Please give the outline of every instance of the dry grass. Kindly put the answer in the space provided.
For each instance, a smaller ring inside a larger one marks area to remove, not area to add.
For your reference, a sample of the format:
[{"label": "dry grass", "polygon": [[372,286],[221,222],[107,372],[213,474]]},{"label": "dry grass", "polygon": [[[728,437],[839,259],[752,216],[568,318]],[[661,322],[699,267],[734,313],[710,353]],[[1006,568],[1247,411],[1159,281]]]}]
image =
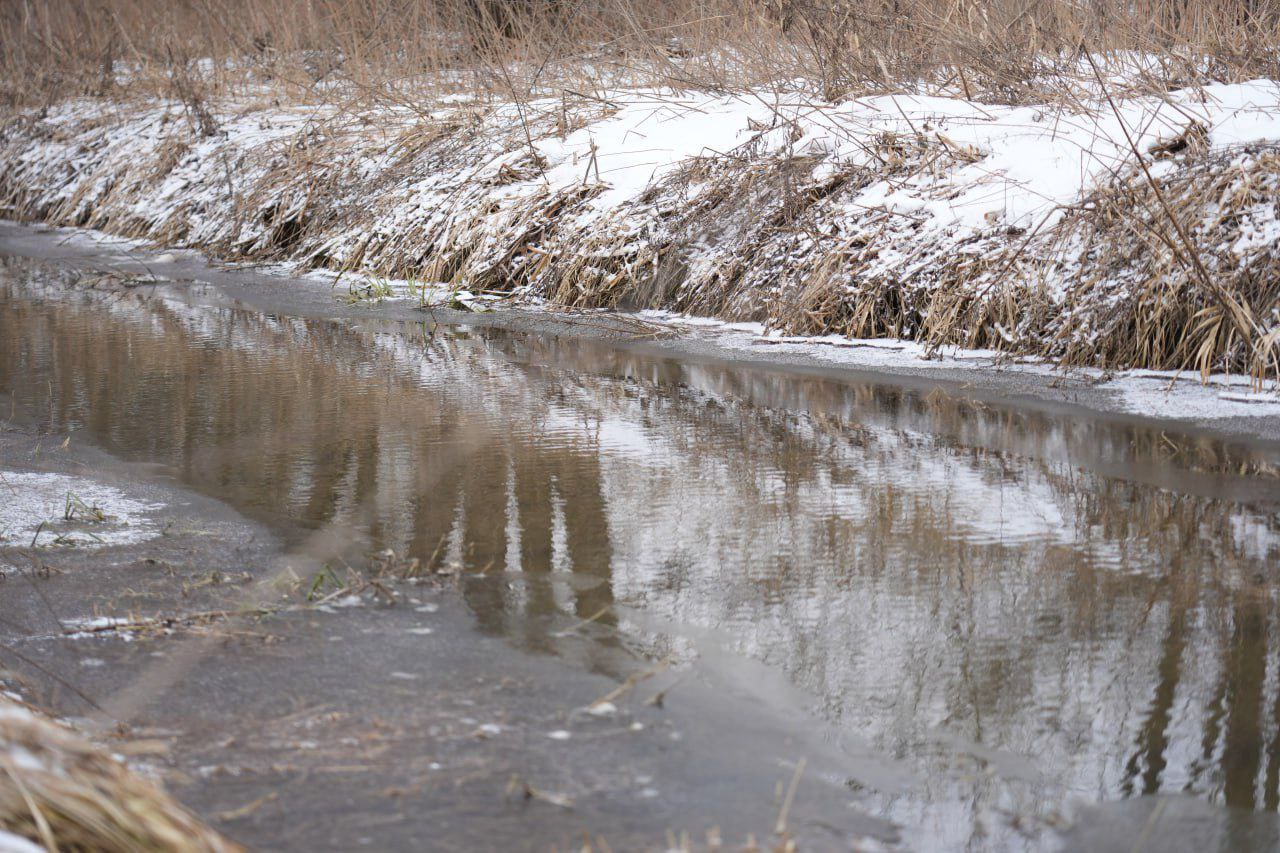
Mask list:
[{"label": "dry grass", "polygon": [[49,851],[64,850],[103,851],[107,853],[135,853],[141,851],[196,851],[203,853],[231,853],[242,849],[213,832],[162,791],[71,730],[54,723],[9,700],[0,698],[0,828],[40,843]]},{"label": "dry grass", "polygon": [[[868,164],[816,172],[806,158],[757,150],[751,140],[728,155],[691,160],[630,205],[598,219],[577,216],[601,185],[586,168],[581,184],[555,185],[538,182],[540,164],[525,148],[526,133],[540,139],[608,113],[588,98],[513,121],[514,105],[460,109],[442,119],[389,121],[377,108],[351,116],[337,111],[261,148],[242,148],[236,136],[202,141],[198,121],[175,122],[121,135],[114,119],[85,118],[77,127],[53,122],[10,130],[0,155],[6,215],[97,228],[111,233],[201,247],[231,258],[292,261],[469,289],[542,297],[566,307],[666,308],[736,320],[761,321],[790,333],[898,338],[1047,356],[1069,364],[1249,373],[1258,378],[1276,377],[1280,255],[1266,240],[1235,253],[1231,247],[1275,218],[1280,162],[1273,147],[1212,151],[1191,144],[1165,154],[1175,167],[1154,181],[1136,166],[1116,174],[1047,234],[992,231],[957,241],[920,237],[910,217],[883,209],[851,214],[848,205],[869,184],[963,167],[972,155],[922,135],[880,135]],[[185,190],[170,202],[150,204],[163,181],[180,172]],[[419,209],[409,188],[426,177],[441,203]],[[49,161],[23,162],[22,152],[54,133]],[[60,137],[86,158],[82,167],[61,161]],[[508,196],[503,189],[518,180],[530,190]],[[494,170],[493,144],[509,153]]]},{"label": "dry grass", "polygon": [[1042,99],[1046,88],[1071,86],[1083,48],[1133,65],[1135,80],[1157,88],[1215,79],[1277,76],[1276,26],[1280,21],[1280,0],[1145,0],[1124,4],[1037,0],[564,0],[116,0],[15,0],[0,7],[0,104],[36,105],[69,95],[163,94],[195,103],[204,97],[269,89],[273,97],[343,99],[414,105],[424,93],[443,89],[516,95],[550,87],[596,94],[606,85],[638,83],[724,90],[781,79],[811,79],[828,98],[852,91],[891,89],[923,79],[950,80],[972,97],[1003,100]]},{"label": "dry grass", "polygon": [[1260,145],[1251,149],[1192,154],[1190,164],[1164,179],[1139,180],[1127,175],[1093,194],[1058,236],[1073,242],[1081,273],[1064,301],[1066,309],[1052,321],[1052,354],[1068,363],[1213,371],[1232,370],[1272,379],[1280,374],[1280,247],[1267,238],[1242,255],[1232,251],[1233,244],[1248,239],[1251,221],[1265,227],[1273,219],[1280,182],[1280,148]]}]

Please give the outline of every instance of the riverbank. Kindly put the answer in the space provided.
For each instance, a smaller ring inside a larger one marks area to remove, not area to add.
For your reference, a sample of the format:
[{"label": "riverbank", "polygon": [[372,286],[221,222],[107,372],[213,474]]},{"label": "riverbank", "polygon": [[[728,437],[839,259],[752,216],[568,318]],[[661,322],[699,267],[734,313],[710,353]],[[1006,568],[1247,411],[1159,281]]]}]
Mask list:
[{"label": "riverbank", "polygon": [[1242,376],[1249,391],[1274,394],[1280,367],[1280,215],[1275,188],[1280,182],[1280,83],[1263,79],[1149,92],[1131,63],[1124,72],[1081,65],[1070,99],[1006,104],[968,99],[952,85],[918,84],[894,93],[825,100],[803,85],[720,92],[668,89],[621,89],[516,100],[456,93],[409,105],[356,109],[322,101],[284,106],[268,92],[221,101],[73,99],[9,116],[0,135],[0,211],[12,218],[88,227],[161,245],[195,248],[229,261],[273,262],[340,273],[353,300],[405,296],[421,302],[465,304],[487,300],[575,309],[657,310],[759,326],[777,333],[911,342],[928,355],[950,346],[1102,370],[1139,369]]},{"label": "riverbank", "polygon": [[124,788],[162,782],[181,833],[254,849],[909,850],[1254,850],[1280,847],[1280,117],[1280,0],[404,0],[48,0],[0,5],[0,848],[104,846],[41,819],[74,799],[46,746],[69,742],[10,701],[84,733],[72,753]]}]

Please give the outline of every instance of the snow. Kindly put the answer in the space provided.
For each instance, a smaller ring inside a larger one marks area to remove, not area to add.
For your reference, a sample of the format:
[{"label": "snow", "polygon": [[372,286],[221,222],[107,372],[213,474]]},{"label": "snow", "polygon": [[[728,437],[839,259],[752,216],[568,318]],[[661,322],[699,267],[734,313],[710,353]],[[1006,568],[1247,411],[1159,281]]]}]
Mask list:
[{"label": "snow", "polygon": [[66,619],[62,620],[63,627],[69,631],[76,631],[85,633],[108,630],[132,624],[130,620],[125,618],[107,617],[100,616],[80,619]]},{"label": "snow", "polygon": [[45,848],[34,843],[22,837],[0,829],[0,853],[44,853]]},{"label": "snow", "polygon": [[[988,232],[996,222],[1005,227],[1049,227],[1087,189],[1133,161],[1133,148],[1142,152],[1183,132],[1193,121],[1204,125],[1216,147],[1280,140],[1280,84],[1269,79],[1180,90],[1158,97],[1098,98],[1074,110],[1044,105],[1010,106],[973,103],[962,98],[908,94],[870,96],[833,104],[812,99],[799,90],[755,91],[729,95],[647,89],[612,92],[587,124],[561,138],[540,122],[560,104],[551,100],[495,109],[494,122],[529,125],[533,148],[546,164],[494,189],[494,196],[508,197],[601,184],[588,206],[598,217],[623,208],[697,157],[730,157],[751,142],[752,156],[803,155],[821,158],[815,172],[876,163],[876,143],[890,134],[925,141],[959,157],[908,178],[875,181],[845,203],[851,214],[872,209],[913,215],[929,230],[959,228],[972,233]],[[251,168],[249,152],[273,157],[279,143],[313,128],[331,116],[326,111],[276,108],[238,115],[222,124],[225,140],[198,140],[157,189],[137,198],[130,212],[145,221],[161,223],[188,206],[203,207],[210,217],[227,201],[223,162],[232,151],[238,169]],[[159,105],[114,129],[94,132],[93,143],[112,157],[127,158],[162,145],[177,133],[168,105]],[[425,175],[402,191],[406,204],[396,216],[448,213],[449,188],[441,175]],[[56,161],[87,172],[84,149],[45,140],[17,156],[20,168],[49,167]],[[491,141],[497,153],[469,170],[472,180],[489,180],[531,153],[522,133],[512,149]],[[97,112],[94,102],[74,101],[53,109],[50,122],[71,125]],[[361,155],[359,171],[376,175],[395,152],[373,148]],[[445,104],[441,116],[472,107],[456,99]],[[402,122],[403,118],[385,114],[383,122]]]},{"label": "snow", "polygon": [[726,154],[750,137],[750,122],[769,120],[772,107],[754,97],[712,97],[696,94],[644,90],[617,96],[618,112],[567,136],[564,140],[547,140],[537,145],[541,154],[556,165],[546,173],[548,183],[562,186],[602,179],[609,187],[592,201],[594,208],[609,209],[634,199],[649,186],[671,174],[679,165],[693,157]]},{"label": "snow", "polygon": [[[164,505],[129,497],[120,489],[90,478],[53,473],[0,471],[0,538],[0,543],[17,542],[23,545],[90,547],[133,544],[153,538],[159,534],[159,529],[149,516]],[[101,518],[93,513],[94,509],[101,511]]]},{"label": "snow", "polygon": [[1007,106],[980,104],[953,97],[889,94],[830,104],[804,99],[798,92],[756,92],[726,97],[645,90],[612,96],[618,111],[562,139],[540,140],[537,150],[551,163],[544,180],[555,187],[603,181],[608,188],[591,202],[596,209],[613,209],[632,201],[693,157],[728,154],[756,135],[758,126],[777,128],[766,133],[766,148],[820,155],[830,162],[867,164],[875,138],[883,134],[923,136],[976,161],[941,174],[875,182],[848,203],[850,209],[882,209],[919,215],[930,230],[959,227],[973,233],[988,231],[994,222],[1021,228],[1048,227],[1091,186],[1132,162],[1134,148],[1144,153],[1154,144],[1179,136],[1194,120],[1208,128],[1213,144],[1224,146],[1280,139],[1280,85],[1268,79],[1179,91],[1164,97],[1129,98],[1111,104],[1101,97],[1084,110],[1065,114],[1045,106]]}]

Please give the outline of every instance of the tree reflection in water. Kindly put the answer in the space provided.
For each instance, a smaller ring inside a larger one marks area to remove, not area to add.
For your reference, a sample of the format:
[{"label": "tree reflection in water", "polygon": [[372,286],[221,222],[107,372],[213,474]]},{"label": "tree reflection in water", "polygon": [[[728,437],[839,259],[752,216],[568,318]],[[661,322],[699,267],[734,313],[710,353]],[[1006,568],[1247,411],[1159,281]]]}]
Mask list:
[{"label": "tree reflection in water", "polygon": [[[480,625],[526,648],[569,657],[608,673],[617,641],[658,653],[692,654],[690,642],[628,623],[615,604],[722,635],[734,650],[779,667],[815,698],[827,718],[922,770],[919,789],[905,796],[866,795],[885,814],[955,841],[972,830],[972,816],[995,806],[1049,814],[1066,795],[1100,800],[1182,790],[1227,805],[1275,811],[1280,804],[1280,694],[1275,570],[1280,561],[1277,454],[1133,426],[983,404],[939,393],[662,359],[591,341],[281,317],[204,304],[177,291],[162,299],[116,290],[87,290],[71,276],[9,260],[0,289],[0,381],[21,407],[58,430],[76,429],[114,453],[165,462],[186,482],[293,530],[335,525],[352,532],[347,556],[382,547],[466,574],[460,586]],[[1024,756],[1033,772],[1007,771],[1000,755]],[[566,637],[563,628],[588,621],[594,630]]]}]

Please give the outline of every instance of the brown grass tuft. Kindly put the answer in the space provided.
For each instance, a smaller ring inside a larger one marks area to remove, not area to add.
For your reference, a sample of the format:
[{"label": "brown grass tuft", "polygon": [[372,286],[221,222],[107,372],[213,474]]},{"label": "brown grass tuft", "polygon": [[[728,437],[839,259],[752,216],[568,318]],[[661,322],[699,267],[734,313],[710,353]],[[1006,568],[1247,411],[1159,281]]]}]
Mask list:
[{"label": "brown grass tuft", "polygon": [[74,850],[131,853],[138,851],[191,851],[195,853],[232,853],[243,849],[212,831],[153,784],[145,780],[71,730],[9,700],[0,698],[0,828],[42,844],[47,850]]},{"label": "brown grass tuft", "polygon": [[1280,215],[1280,146],[1270,145],[1192,155],[1190,163],[1150,183],[1125,174],[1093,194],[1061,229],[1059,239],[1071,241],[1080,273],[1065,296],[1063,312],[1050,324],[1052,354],[1066,362],[1160,369],[1245,372],[1257,378],[1275,378],[1280,372],[1280,246],[1268,234]]}]

